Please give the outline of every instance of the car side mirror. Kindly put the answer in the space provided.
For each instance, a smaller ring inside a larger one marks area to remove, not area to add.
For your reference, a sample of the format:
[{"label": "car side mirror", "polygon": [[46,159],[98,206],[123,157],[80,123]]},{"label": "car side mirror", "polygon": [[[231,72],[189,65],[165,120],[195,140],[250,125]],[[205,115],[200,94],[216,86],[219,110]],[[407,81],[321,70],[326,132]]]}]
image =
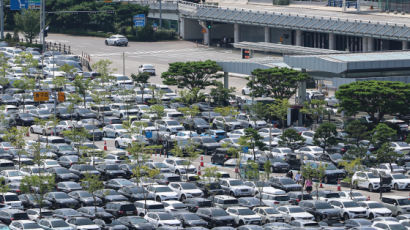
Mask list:
[{"label": "car side mirror", "polygon": [[393,204],[396,206],[399,204],[395,203]]}]

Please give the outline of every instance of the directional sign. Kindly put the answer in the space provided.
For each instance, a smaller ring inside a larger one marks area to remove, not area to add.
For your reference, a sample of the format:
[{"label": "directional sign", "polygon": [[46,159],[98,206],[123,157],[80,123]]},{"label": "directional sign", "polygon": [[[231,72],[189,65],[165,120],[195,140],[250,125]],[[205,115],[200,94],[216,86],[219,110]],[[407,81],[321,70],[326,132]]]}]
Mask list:
[{"label": "directional sign", "polygon": [[41,5],[41,0],[10,0],[10,9],[13,10],[30,9],[40,9]]},{"label": "directional sign", "polygon": [[49,92],[33,92],[34,101],[37,102],[41,102],[50,100],[49,99]]},{"label": "directional sign", "polygon": [[64,102],[65,100],[65,93],[63,92],[58,92],[58,102]]},{"label": "directional sign", "polygon": [[144,27],[145,25],[146,20],[145,18],[145,14],[137,14],[139,15],[134,15],[133,18],[134,26],[137,27]]}]

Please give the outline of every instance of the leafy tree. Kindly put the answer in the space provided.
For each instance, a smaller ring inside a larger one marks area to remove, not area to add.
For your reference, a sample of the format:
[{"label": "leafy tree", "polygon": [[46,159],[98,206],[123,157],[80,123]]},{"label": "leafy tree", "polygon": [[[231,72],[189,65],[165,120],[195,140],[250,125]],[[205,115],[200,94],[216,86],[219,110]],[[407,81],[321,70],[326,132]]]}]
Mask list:
[{"label": "leafy tree", "polygon": [[37,10],[22,10],[21,13],[18,13],[14,15],[14,20],[16,25],[16,29],[19,31],[23,32],[24,35],[26,39],[28,39],[31,44],[33,40],[36,36],[37,36],[40,30],[40,12]]},{"label": "leafy tree", "polygon": [[282,131],[285,127],[285,121],[287,117],[288,109],[290,106],[288,99],[277,99],[273,104],[269,104],[268,106],[268,110],[271,115],[272,116],[277,118],[281,121],[282,129]]},{"label": "leafy tree", "polygon": [[25,152],[26,151],[22,148],[24,147],[26,142],[25,141],[24,137],[28,131],[28,128],[24,127],[21,128],[13,127],[11,129],[7,130],[3,139],[4,140],[8,142],[16,149],[17,149],[19,169],[21,169],[21,154],[22,156]]},{"label": "leafy tree", "polygon": [[224,87],[222,83],[218,82],[216,82],[216,88],[212,88],[210,94],[210,95],[214,102],[217,106],[225,106],[229,105],[229,99],[233,97],[236,90],[235,86],[228,89]]},{"label": "leafy tree", "polygon": [[91,83],[90,79],[88,79],[84,80],[82,76],[76,76],[73,83],[76,88],[76,92],[82,96],[83,98],[84,107],[86,108],[86,97],[90,88],[90,83]]},{"label": "leafy tree", "polygon": [[131,74],[131,78],[137,83],[138,83],[140,90],[141,88],[142,96],[142,103],[144,103],[144,93],[145,87],[148,82],[148,81],[151,76],[150,74],[146,72],[141,72],[143,73],[138,73],[137,75],[133,73]]},{"label": "leafy tree", "polygon": [[258,180],[259,178],[259,164],[254,161],[249,160],[246,164],[246,168],[245,175],[246,179],[251,180]]},{"label": "leafy tree", "polygon": [[[75,79],[76,75],[76,72],[75,67],[67,64],[65,64],[59,68],[61,71],[65,72],[66,76],[63,78],[66,79],[65,77],[69,77],[70,78]],[[60,87],[65,89],[65,88],[67,81],[60,81],[63,83],[63,87]]]},{"label": "leafy tree", "polygon": [[210,183],[215,179],[218,181],[220,179],[221,175],[218,171],[218,167],[214,166],[210,167],[208,167],[204,168],[203,173],[203,178],[206,178],[209,184]]},{"label": "leafy tree", "polygon": [[191,91],[196,88],[200,89],[204,89],[208,86],[216,85],[216,80],[222,77],[222,75],[217,73],[223,69],[214,61],[208,60],[205,61],[180,62],[170,63],[169,66],[168,71],[162,73],[161,78],[163,79],[163,83],[167,85],[175,85],[179,88],[186,88]]},{"label": "leafy tree", "polygon": [[293,151],[300,148],[305,145],[305,138],[300,135],[295,129],[287,129],[283,131],[283,132],[278,143],[281,146],[290,148]]},{"label": "leafy tree", "polygon": [[357,184],[353,184],[352,178],[355,172],[358,171],[363,170],[363,166],[361,162],[361,158],[356,158],[356,159],[349,161],[345,160],[340,162],[339,165],[344,167],[345,170],[347,174],[344,180],[350,184],[350,192],[352,192],[352,188],[355,186],[357,189]]},{"label": "leafy tree", "polygon": [[181,102],[182,103],[187,105],[192,104],[206,100],[206,97],[204,93],[200,92],[200,90],[199,88],[195,88],[192,90],[180,90],[179,93],[180,97],[177,99],[176,100]]},{"label": "leafy tree", "polygon": [[304,106],[303,107],[300,111],[304,114],[310,115],[312,118],[312,119],[316,121],[316,123],[319,123],[319,119],[321,119],[322,120],[325,115],[330,113],[326,110],[326,101],[323,100],[313,99],[312,100],[304,102]]},{"label": "leafy tree", "polygon": [[337,143],[337,130],[336,125],[332,123],[326,122],[327,123],[322,123],[316,131],[313,140],[314,140],[314,144],[319,146],[323,148],[323,153],[325,153],[327,148],[328,147],[333,145]]},{"label": "leafy tree", "polygon": [[388,163],[392,173],[393,171],[392,163],[396,162],[397,160],[398,159],[403,156],[403,154],[395,151],[393,150],[395,149],[391,148],[390,143],[386,142],[387,143],[383,143],[381,147],[377,150],[376,151],[376,156],[377,160],[381,163]]},{"label": "leafy tree", "polygon": [[265,146],[265,145],[262,141],[263,139],[256,129],[252,128],[247,128],[244,130],[245,134],[239,138],[239,144],[244,147],[249,147],[247,148],[252,149],[252,152],[254,157],[254,161],[256,161],[256,155],[255,148],[258,147],[261,151]]},{"label": "leafy tree", "polygon": [[410,84],[408,84],[396,81],[378,81],[371,80],[367,81],[358,81],[348,84],[340,86],[336,94],[337,99],[340,101],[339,106],[347,115],[354,115],[361,111],[366,112],[375,123],[379,123],[383,118],[385,114],[404,113],[409,112]]},{"label": "leafy tree", "polygon": [[346,144],[351,144],[351,147],[350,147],[348,152],[344,155],[344,158],[347,159],[353,160],[357,158],[358,158],[362,159],[366,157],[366,154],[368,150],[368,146],[364,145],[361,141],[368,139],[369,135],[369,130],[368,132],[367,126],[358,120],[353,120],[346,126],[345,130],[347,134],[346,140]]},{"label": "leafy tree", "polygon": [[387,125],[383,123],[379,123],[371,132],[371,142],[374,146],[376,148],[380,148],[383,144],[388,143],[391,141],[393,141],[397,134],[397,131],[391,128]]},{"label": "leafy tree", "polygon": [[268,161],[265,161],[264,166],[264,170],[266,177],[267,180],[270,180],[271,167],[271,163],[270,160],[266,160]]},{"label": "leafy tree", "polygon": [[53,175],[45,176],[47,175],[30,175],[32,176],[27,176],[23,177],[22,182],[21,180],[20,188],[23,193],[31,193],[35,201],[39,206],[40,216],[41,219],[42,217],[42,209],[44,205],[44,200],[45,194],[54,190],[55,188],[55,179]]},{"label": "leafy tree", "polygon": [[95,213],[97,213],[97,201],[96,192],[104,188],[104,183],[102,179],[101,181],[100,175],[98,175],[86,173],[82,181],[84,184],[85,190],[87,191],[92,195],[94,207],[95,209]]},{"label": "leafy tree", "polygon": [[5,53],[0,53],[0,75],[1,75],[0,80],[0,84],[2,87],[3,94],[4,92],[5,87],[9,85],[9,82],[7,78],[6,77],[7,73],[9,70],[10,66],[8,62],[9,57],[8,59],[4,54]]},{"label": "leafy tree", "polygon": [[247,84],[248,87],[252,89],[251,95],[256,97],[267,96],[272,96],[276,99],[290,99],[295,93],[299,82],[305,81],[309,79],[308,75],[299,71],[287,68],[282,68],[274,67],[276,68],[264,69],[256,69],[252,72],[252,76]]},{"label": "leafy tree", "polygon": [[157,104],[150,106],[150,112],[156,114],[155,119],[159,119],[165,115],[165,113],[164,106]]},{"label": "leafy tree", "polygon": [[301,172],[302,176],[306,179],[308,179],[312,181],[314,178],[319,180],[319,183],[315,183],[316,193],[316,198],[318,199],[319,184],[321,183],[325,175],[325,172],[327,165],[321,163],[318,165],[313,165],[313,164],[309,162],[306,164],[302,165]]},{"label": "leafy tree", "polygon": [[[35,88],[35,79],[27,78],[29,77],[24,77],[23,79],[19,79],[14,81],[12,85],[13,85],[13,87],[20,89],[26,92]],[[23,94],[22,98],[23,100],[23,113],[25,110],[25,100],[27,96],[26,94]]]},{"label": "leafy tree", "polygon": [[3,197],[4,197],[4,194],[8,192],[10,191],[8,190],[10,190],[8,185],[6,184],[5,179],[4,177],[0,177],[0,192]]}]

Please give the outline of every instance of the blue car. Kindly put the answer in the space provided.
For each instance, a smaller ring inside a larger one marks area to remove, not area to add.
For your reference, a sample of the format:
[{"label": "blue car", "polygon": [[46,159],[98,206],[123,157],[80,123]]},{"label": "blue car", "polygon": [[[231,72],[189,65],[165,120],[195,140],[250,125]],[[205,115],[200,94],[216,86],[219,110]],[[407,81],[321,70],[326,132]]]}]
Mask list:
[{"label": "blue car", "polygon": [[223,139],[227,138],[226,132],[223,130],[216,130],[210,129],[212,130],[208,130],[204,133],[200,135],[203,136],[209,136],[213,138],[214,140],[218,142]]}]

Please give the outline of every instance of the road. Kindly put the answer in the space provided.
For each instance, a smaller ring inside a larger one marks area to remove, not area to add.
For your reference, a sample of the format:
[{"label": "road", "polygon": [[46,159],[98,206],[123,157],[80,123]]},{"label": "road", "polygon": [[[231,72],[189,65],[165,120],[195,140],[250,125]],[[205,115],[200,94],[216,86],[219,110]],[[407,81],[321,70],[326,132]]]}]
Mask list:
[{"label": "road", "polygon": [[[162,80],[160,76],[162,72],[167,71],[169,63],[181,61],[180,62],[206,60],[241,60],[240,51],[237,50],[203,46],[194,42],[177,40],[175,41],[153,42],[129,42],[128,47],[104,46],[104,38],[95,37],[75,36],[56,34],[50,34],[47,38],[47,42],[58,42],[70,46],[73,53],[79,55],[83,52],[91,55],[91,64],[102,59],[108,59],[112,61],[112,68],[116,69],[114,73],[123,73],[123,54],[125,58],[125,74],[129,76],[132,73],[137,73],[139,64],[153,64],[156,69],[157,75],[151,78],[150,82],[158,84],[162,84]],[[237,88],[237,94],[245,86],[247,81],[243,78],[234,77],[230,78],[229,86]],[[268,57],[268,55],[257,53],[254,58],[263,57]]]}]

